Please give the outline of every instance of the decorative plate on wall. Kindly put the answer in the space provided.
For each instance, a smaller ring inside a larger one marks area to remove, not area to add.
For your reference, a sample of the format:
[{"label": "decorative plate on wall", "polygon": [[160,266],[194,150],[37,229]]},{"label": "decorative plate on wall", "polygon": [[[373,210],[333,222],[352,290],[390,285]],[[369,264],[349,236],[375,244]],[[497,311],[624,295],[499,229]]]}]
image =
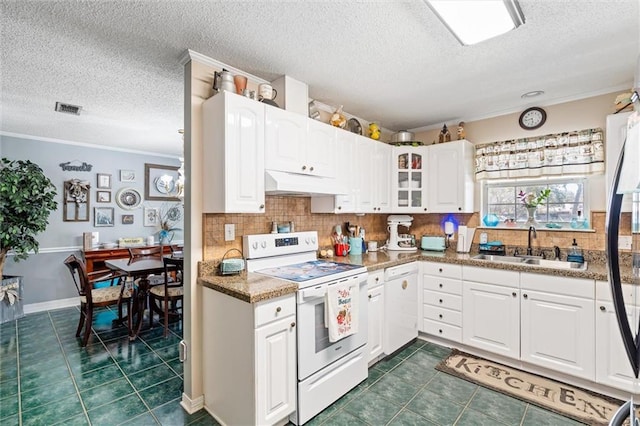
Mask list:
[{"label": "decorative plate on wall", "polygon": [[142,201],[142,196],[136,189],[132,188],[121,188],[117,193],[115,198],[117,203],[120,208],[127,210],[131,210],[135,209],[139,207]]}]

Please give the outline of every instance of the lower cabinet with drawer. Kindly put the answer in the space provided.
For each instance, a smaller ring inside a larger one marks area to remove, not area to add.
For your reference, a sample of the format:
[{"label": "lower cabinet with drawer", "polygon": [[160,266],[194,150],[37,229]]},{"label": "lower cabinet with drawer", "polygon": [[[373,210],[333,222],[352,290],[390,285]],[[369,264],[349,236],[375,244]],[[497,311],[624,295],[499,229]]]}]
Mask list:
[{"label": "lower cabinet with drawer", "polygon": [[205,408],[222,424],[251,424],[270,425],[280,423],[296,410],[296,303],[294,294],[251,304],[211,289],[203,288],[203,383]]},{"label": "lower cabinet with drawer", "polygon": [[463,266],[463,297],[462,340],[464,344],[494,353],[517,359],[520,355],[520,324],[519,273],[512,271],[490,270],[482,268]]},{"label": "lower cabinet with drawer", "polygon": [[420,331],[445,339],[456,342],[462,342],[462,280],[462,265],[422,262],[422,314]]}]

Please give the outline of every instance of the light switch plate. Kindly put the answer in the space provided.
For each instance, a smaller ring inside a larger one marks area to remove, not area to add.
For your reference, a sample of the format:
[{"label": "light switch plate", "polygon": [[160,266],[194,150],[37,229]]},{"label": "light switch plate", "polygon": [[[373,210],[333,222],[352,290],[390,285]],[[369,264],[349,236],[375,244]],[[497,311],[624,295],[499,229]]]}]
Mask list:
[{"label": "light switch plate", "polygon": [[235,239],[235,224],[226,224],[225,223],[224,228],[225,241],[234,241]]},{"label": "light switch plate", "polygon": [[618,248],[621,249],[631,250],[632,246],[632,236],[619,236],[618,241]]},{"label": "light switch plate", "polygon": [[486,244],[488,241],[487,233],[484,232],[480,234],[480,244]]}]

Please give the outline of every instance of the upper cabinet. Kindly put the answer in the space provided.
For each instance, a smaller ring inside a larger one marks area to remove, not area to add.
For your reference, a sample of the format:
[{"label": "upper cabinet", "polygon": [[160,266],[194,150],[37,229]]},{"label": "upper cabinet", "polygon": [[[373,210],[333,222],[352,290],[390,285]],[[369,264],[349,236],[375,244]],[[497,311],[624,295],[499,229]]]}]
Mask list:
[{"label": "upper cabinet", "polygon": [[391,171],[390,166],[391,146],[362,136],[357,136],[356,141],[356,156],[353,161],[358,171],[352,178],[357,185],[356,211],[360,213],[386,213],[391,212],[391,194],[390,181]]},{"label": "upper cabinet", "polygon": [[336,129],[326,124],[311,120],[306,116],[269,106],[265,106],[265,169],[324,177],[334,178],[336,172],[335,168],[336,138]]},{"label": "upper cabinet", "polygon": [[265,184],[264,115],[264,104],[229,92],[221,92],[205,101],[203,105],[203,125],[204,155],[203,180],[206,184],[203,196],[203,211],[207,213],[265,213]]},{"label": "upper cabinet", "polygon": [[466,139],[434,145],[427,146],[427,161],[426,172],[427,190],[427,213],[473,213],[474,186],[473,171],[473,144]]},{"label": "upper cabinet", "polygon": [[426,174],[423,166],[426,165],[426,157],[427,147],[394,147],[392,150],[392,159],[391,163],[392,175],[391,189],[392,195],[392,210],[395,212],[422,213],[427,213],[426,181]]}]

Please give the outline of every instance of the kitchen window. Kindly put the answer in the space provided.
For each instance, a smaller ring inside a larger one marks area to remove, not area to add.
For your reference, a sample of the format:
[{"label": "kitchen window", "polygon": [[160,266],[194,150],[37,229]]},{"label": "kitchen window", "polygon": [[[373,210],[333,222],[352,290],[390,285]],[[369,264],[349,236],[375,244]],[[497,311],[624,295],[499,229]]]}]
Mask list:
[{"label": "kitchen window", "polygon": [[494,183],[484,183],[483,188],[482,218],[489,214],[495,214],[499,220],[498,227],[519,226],[527,220],[528,214],[526,209],[518,194],[521,192],[538,194],[543,190],[549,188],[551,192],[548,198],[536,208],[536,219],[541,225],[556,224],[565,229],[576,227],[576,221],[580,222],[580,228],[589,228],[581,221],[588,218],[587,189],[587,179],[582,177],[540,180],[498,182]]}]

